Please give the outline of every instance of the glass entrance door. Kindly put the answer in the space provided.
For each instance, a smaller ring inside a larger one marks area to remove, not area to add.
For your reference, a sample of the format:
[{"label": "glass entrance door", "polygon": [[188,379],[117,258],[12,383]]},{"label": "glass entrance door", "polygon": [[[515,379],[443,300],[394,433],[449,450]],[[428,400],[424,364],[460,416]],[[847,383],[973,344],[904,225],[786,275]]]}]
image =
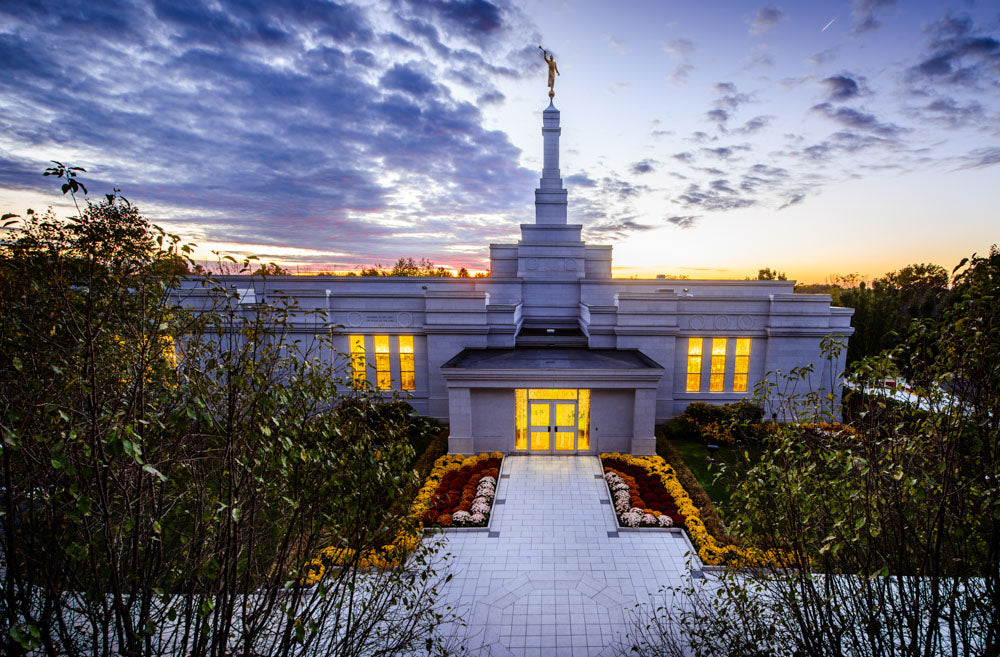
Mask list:
[{"label": "glass entrance door", "polygon": [[529,428],[530,444],[530,451],[535,452],[566,451],[572,451],[576,450],[577,422],[577,402],[571,401],[529,400],[529,412],[530,424]]},{"label": "glass entrance door", "polygon": [[589,430],[589,390],[565,389],[517,389],[515,398],[516,406],[515,450],[537,453],[567,454],[590,451]]}]

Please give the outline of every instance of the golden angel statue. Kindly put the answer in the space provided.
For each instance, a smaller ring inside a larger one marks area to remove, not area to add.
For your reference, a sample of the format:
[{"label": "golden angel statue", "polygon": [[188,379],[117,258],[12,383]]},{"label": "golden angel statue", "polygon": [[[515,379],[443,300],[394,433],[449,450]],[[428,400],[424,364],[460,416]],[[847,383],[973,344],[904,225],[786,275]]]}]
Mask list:
[{"label": "golden angel statue", "polygon": [[554,92],[555,76],[560,74],[553,55],[539,45],[538,47],[542,50],[544,59],[548,67],[548,78],[547,85],[549,88],[549,97],[554,98]]}]

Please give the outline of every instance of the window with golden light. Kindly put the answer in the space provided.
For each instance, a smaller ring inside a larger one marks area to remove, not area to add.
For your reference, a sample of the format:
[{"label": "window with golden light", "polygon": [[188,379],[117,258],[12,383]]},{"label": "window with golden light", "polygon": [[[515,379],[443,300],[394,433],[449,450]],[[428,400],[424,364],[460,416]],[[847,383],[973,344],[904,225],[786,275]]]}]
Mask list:
[{"label": "window with golden light", "polygon": [[748,388],[748,383],[749,361],[751,350],[751,338],[738,338],[736,341],[735,362],[733,390],[737,392],[746,392]]},{"label": "window with golden light", "polygon": [[415,369],[413,337],[402,335],[398,337],[400,373],[400,388],[403,390],[413,390],[415,387]]},{"label": "window with golden light", "polygon": [[375,335],[374,340],[375,363],[376,373],[376,384],[379,389],[384,390],[391,389],[390,353],[389,342],[389,336],[385,335]]},{"label": "window with golden light", "polygon": [[712,346],[710,370],[710,392],[720,392],[724,390],[725,365],[726,356],[727,338],[712,338]]},{"label": "window with golden light", "polygon": [[349,335],[350,354],[352,373],[352,378],[356,384],[364,383],[366,379],[365,339],[363,335]]},{"label": "window with golden light", "polygon": [[701,379],[701,371],[703,347],[703,339],[699,337],[688,338],[687,376],[686,387],[686,392],[696,392],[700,391]]}]

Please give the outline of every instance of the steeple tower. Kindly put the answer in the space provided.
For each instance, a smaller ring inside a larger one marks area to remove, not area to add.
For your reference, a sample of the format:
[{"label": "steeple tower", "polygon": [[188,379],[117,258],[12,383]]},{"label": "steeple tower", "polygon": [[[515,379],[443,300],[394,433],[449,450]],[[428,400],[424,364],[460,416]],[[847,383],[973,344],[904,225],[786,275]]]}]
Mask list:
[{"label": "steeple tower", "polygon": [[535,191],[536,216],[535,221],[536,225],[567,225],[567,191],[563,186],[559,166],[559,140],[561,133],[560,114],[550,99],[550,104],[543,112],[543,125],[542,130],[544,146],[544,157],[542,173],[539,187]]}]

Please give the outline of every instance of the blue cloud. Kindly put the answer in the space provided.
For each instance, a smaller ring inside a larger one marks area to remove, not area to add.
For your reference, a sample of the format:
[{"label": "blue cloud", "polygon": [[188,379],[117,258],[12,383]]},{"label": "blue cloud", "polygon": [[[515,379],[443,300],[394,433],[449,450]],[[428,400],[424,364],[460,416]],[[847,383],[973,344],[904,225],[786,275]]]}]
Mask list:
[{"label": "blue cloud", "polygon": [[384,74],[380,80],[381,86],[388,89],[403,91],[416,96],[422,96],[434,91],[434,85],[429,78],[409,65],[396,64]]},{"label": "blue cloud", "polygon": [[[150,217],[159,222],[196,216],[207,239],[316,248],[327,243],[340,250],[397,255],[410,230],[439,230],[450,235],[438,249],[464,238],[440,217],[474,213],[520,213],[531,207],[523,194],[537,175],[518,166],[519,152],[502,132],[487,129],[478,107],[457,100],[440,80],[454,64],[432,54],[411,61],[434,34],[415,23],[388,25],[362,4],[306,1],[296,3],[224,2],[143,2],[122,6],[112,2],[0,4],[0,14],[18,29],[0,34],[1,94],[19,101],[0,106],[0,118],[10,141],[39,154],[36,159],[6,157],[0,183],[8,188],[53,190],[40,173],[49,159],[66,160],[65,147],[95,153],[94,161],[72,163],[87,166],[87,186],[101,194],[116,185],[143,207],[170,208]],[[533,46],[522,35],[509,32],[496,5],[471,2],[396,8],[444,15],[447,28],[462,33],[486,32],[501,48],[488,56],[498,74],[517,75]],[[503,96],[481,77],[468,86],[485,102],[501,102]],[[419,199],[402,207],[393,197],[400,185],[416,191]],[[486,59],[480,43],[473,40],[463,52],[473,65]],[[392,229],[381,223],[381,217],[395,218]],[[386,175],[398,182],[391,189],[383,182]],[[454,21],[479,16],[463,27]],[[443,259],[442,253],[419,254]]]}]

